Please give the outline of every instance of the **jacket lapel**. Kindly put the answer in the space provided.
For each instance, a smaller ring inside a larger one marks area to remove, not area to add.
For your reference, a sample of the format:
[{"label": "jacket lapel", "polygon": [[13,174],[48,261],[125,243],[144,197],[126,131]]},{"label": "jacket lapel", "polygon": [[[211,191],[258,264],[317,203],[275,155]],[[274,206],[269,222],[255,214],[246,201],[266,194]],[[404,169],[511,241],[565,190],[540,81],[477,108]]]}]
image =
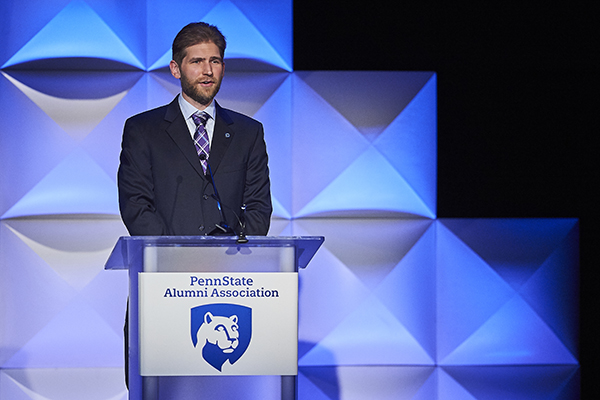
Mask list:
[{"label": "jacket lapel", "polygon": [[235,134],[233,127],[233,122],[226,110],[219,106],[219,104],[215,102],[216,110],[216,116],[215,127],[211,144],[209,160],[213,174],[215,173]]},{"label": "jacket lapel", "polygon": [[168,105],[165,117],[165,119],[168,123],[166,130],[172,139],[180,149],[184,156],[203,179],[206,179],[192,140],[186,123],[180,110],[177,97]]}]

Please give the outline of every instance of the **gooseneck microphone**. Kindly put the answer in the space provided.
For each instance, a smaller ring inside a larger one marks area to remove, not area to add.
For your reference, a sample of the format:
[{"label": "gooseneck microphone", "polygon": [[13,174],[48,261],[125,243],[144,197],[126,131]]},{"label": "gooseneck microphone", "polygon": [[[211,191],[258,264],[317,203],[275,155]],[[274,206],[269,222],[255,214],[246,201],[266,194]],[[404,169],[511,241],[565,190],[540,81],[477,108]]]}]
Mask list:
[{"label": "gooseneck microphone", "polygon": [[[215,184],[210,163],[207,163],[208,178],[210,178],[210,182],[213,188],[214,193],[213,197],[216,199],[217,205],[221,218],[220,224],[216,224],[216,229],[210,232],[209,235],[216,234],[228,234],[235,235],[234,231],[227,223],[222,207],[222,203]],[[204,153],[200,154],[200,159],[207,159]]]},{"label": "gooseneck microphone", "polygon": [[[221,222],[217,224],[215,229],[209,233],[209,235],[220,234],[228,234],[235,235],[235,232],[227,223],[220,198],[216,186],[210,165],[210,163],[207,163],[208,178],[210,178],[210,182],[213,188],[214,194],[211,196],[216,200],[218,209],[221,217]],[[244,232],[245,228],[245,216],[246,206],[244,203],[241,208],[241,220],[238,216],[236,212],[232,212],[237,219],[240,227],[240,231],[236,242],[240,244],[247,243],[248,240]],[[206,154],[202,153],[199,157],[201,161],[206,159]]]},{"label": "gooseneck microphone", "polygon": [[[245,229],[245,220],[246,204],[241,205],[241,212],[240,216],[241,218],[238,217],[238,222],[240,226],[240,231],[238,236],[237,243],[247,243],[248,241],[244,231]],[[236,215],[237,216],[238,215],[234,213],[234,215]]]}]

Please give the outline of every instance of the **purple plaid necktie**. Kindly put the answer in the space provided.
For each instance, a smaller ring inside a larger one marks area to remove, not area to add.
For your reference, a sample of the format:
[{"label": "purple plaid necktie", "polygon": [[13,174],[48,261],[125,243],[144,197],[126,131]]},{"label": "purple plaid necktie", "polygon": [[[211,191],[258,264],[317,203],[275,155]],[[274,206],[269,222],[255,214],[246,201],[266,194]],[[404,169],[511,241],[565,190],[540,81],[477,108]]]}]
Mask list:
[{"label": "purple plaid necktie", "polygon": [[209,154],[209,139],[208,134],[205,128],[205,125],[209,117],[207,113],[203,112],[199,112],[191,115],[196,125],[196,130],[193,138],[197,153],[199,157],[204,173],[206,173]]}]

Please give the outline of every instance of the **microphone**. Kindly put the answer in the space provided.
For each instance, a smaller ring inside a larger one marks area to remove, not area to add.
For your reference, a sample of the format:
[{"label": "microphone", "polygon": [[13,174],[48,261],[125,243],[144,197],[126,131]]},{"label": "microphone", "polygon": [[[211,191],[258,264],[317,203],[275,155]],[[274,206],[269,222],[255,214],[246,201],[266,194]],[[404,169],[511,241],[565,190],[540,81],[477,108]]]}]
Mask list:
[{"label": "microphone", "polygon": [[[240,231],[238,236],[237,243],[245,243],[249,242],[244,232],[245,226],[245,220],[246,204],[242,204],[240,218],[238,218],[238,222],[240,226]],[[235,213],[233,214],[237,216]]]},{"label": "microphone", "polygon": [[[210,232],[209,235],[216,234],[216,233],[225,234],[229,233],[230,234],[235,235],[235,233],[231,227],[227,224],[225,216],[222,207],[220,197],[217,190],[211,168],[210,163],[207,163],[208,178],[210,178],[210,182],[213,188],[214,192],[213,196],[217,202],[217,206],[221,217],[221,220],[219,224],[215,224],[217,228]],[[204,153],[200,155],[201,160],[203,155],[206,159],[206,157]]]},{"label": "microphone", "polygon": [[[225,216],[222,207],[220,197],[217,190],[211,168],[209,163],[207,163],[208,178],[210,178],[210,182],[213,188],[214,192],[213,196],[217,202],[217,205],[221,218],[220,224],[216,224],[216,229],[210,232],[209,235],[218,234],[228,234],[235,235],[235,233],[231,227],[227,224]],[[206,159],[206,157],[204,153],[199,156],[201,160],[203,155]]]},{"label": "microphone", "polygon": [[[236,218],[237,219],[240,230],[238,234],[238,239],[235,241],[239,244],[247,243],[248,242],[248,238],[246,236],[244,232],[245,226],[245,220],[246,204],[241,205],[241,213],[239,217],[238,216],[231,208],[224,204],[223,205],[224,207],[229,210],[233,212],[233,214]],[[216,196],[212,194],[212,196],[216,201]]]},{"label": "microphone", "polygon": [[[213,198],[217,201],[217,205],[221,218],[221,222],[217,224],[215,229],[208,234],[210,235],[216,234],[218,233],[235,235],[235,232],[227,223],[225,215],[223,211],[222,204],[216,186],[210,163],[207,163],[208,176],[214,191]],[[245,223],[243,220],[245,216],[246,206],[244,203],[241,208],[241,220],[234,211],[233,215],[237,218],[240,228],[240,232],[236,241],[238,244],[247,243],[248,239],[244,233]],[[205,153],[203,153],[199,156],[201,160],[207,159]]]}]

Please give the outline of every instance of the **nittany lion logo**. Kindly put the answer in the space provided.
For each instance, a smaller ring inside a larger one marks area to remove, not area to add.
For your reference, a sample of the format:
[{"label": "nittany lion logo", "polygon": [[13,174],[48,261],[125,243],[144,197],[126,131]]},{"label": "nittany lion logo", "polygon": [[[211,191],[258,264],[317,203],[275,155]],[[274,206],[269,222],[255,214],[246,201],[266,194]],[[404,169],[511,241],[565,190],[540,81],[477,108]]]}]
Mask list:
[{"label": "nittany lion logo", "polygon": [[227,361],[232,365],[242,356],[248,347],[251,337],[252,310],[248,307],[234,304],[210,304],[191,308],[191,337],[193,345],[202,349],[202,358],[220,372]]}]

